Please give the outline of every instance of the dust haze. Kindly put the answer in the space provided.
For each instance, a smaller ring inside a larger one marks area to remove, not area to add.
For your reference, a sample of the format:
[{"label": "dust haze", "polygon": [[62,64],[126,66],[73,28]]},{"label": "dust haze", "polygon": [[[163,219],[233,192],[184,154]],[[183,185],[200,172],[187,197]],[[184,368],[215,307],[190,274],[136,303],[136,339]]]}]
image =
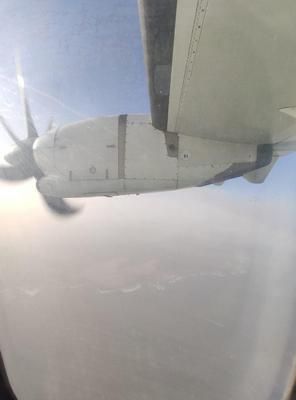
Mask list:
[{"label": "dust haze", "polygon": [[19,185],[1,185],[0,284],[1,346],[13,387],[21,400],[54,399],[197,399],[277,399],[281,396],[295,353],[293,335],[296,325],[294,315],[296,279],[294,271],[295,257],[295,225],[292,209],[283,198],[273,199],[235,193],[218,188],[182,190],[178,192],[72,201],[85,207],[76,218],[62,219],[49,215],[32,187],[32,182]]}]

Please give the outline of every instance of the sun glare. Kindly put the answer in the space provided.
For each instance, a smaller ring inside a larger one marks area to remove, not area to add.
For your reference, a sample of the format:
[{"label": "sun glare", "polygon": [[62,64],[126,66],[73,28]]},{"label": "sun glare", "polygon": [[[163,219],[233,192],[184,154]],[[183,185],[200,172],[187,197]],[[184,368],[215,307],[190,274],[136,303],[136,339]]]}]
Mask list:
[{"label": "sun glare", "polygon": [[17,76],[18,85],[22,88],[24,88],[24,86],[25,86],[23,77],[19,74]]}]

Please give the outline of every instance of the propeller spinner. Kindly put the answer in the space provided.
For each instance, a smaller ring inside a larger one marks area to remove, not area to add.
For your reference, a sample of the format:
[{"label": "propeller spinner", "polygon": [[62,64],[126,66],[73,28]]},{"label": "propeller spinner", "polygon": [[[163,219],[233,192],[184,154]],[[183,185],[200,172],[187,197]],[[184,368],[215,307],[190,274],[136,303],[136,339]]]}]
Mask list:
[{"label": "propeller spinner", "polygon": [[[37,138],[39,137],[32,116],[28,100],[26,96],[24,82],[19,63],[17,63],[17,79],[19,91],[24,110],[27,133],[26,139],[20,140],[10,127],[4,117],[0,115],[0,122],[9,136],[15,144],[15,149],[3,158],[11,165],[9,166],[0,166],[0,179],[8,181],[22,181],[34,177],[37,181],[45,176],[36,163],[33,154],[33,145]],[[72,215],[78,212],[80,210],[71,206],[62,198],[59,198],[48,196],[41,194],[44,202],[49,208],[50,210],[59,215]],[[51,121],[47,130],[48,131],[51,129],[52,121]]]}]

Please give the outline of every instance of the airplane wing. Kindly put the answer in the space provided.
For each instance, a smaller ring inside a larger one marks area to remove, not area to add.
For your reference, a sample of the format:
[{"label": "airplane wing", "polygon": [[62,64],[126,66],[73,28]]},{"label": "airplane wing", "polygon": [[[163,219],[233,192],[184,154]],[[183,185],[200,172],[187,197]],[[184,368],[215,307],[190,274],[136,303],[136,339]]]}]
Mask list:
[{"label": "airplane wing", "polygon": [[296,110],[296,0],[266,0],[256,1],[234,0],[139,0],[143,41],[149,82],[152,122],[157,129],[215,140],[245,143],[276,143],[296,135],[296,119],[291,113],[281,112],[287,109]]}]

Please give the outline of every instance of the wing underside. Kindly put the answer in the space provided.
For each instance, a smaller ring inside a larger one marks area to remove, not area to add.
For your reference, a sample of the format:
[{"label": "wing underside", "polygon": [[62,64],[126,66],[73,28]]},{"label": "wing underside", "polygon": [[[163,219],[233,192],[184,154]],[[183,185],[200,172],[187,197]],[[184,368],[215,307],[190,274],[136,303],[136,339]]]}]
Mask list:
[{"label": "wing underside", "polygon": [[292,0],[263,0],[259,2],[247,2],[243,0],[140,0],[140,13],[142,17],[142,29],[149,83],[152,117],[152,122],[157,129],[210,139],[242,143],[276,143],[296,135],[296,119],[281,109],[296,109],[296,23],[296,2]]},{"label": "wing underside", "polygon": [[170,87],[173,49],[177,0],[139,0],[139,11],[141,23],[145,60],[148,74],[151,111],[153,125],[158,129],[163,130],[167,130],[168,111]]}]

